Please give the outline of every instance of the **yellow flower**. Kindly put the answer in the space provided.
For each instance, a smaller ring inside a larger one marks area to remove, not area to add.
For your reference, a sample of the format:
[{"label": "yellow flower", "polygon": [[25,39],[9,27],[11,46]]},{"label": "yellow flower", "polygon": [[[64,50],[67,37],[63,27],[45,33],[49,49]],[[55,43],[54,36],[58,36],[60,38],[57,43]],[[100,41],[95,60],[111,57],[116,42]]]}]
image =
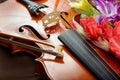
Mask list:
[{"label": "yellow flower", "polygon": [[88,16],[93,16],[99,13],[98,12],[88,1],[89,0],[78,0],[75,2],[70,2],[70,6],[78,10],[79,12]]}]

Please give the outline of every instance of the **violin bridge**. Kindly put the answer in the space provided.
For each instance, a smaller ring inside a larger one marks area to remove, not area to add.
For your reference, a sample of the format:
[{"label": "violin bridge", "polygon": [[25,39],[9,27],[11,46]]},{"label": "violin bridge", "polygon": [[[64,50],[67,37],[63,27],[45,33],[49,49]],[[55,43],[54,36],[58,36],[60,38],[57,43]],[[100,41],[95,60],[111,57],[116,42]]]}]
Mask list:
[{"label": "violin bridge", "polygon": [[44,27],[48,27],[52,25],[54,25],[58,23],[59,23],[60,17],[60,12],[59,11],[56,11],[52,12],[47,15],[46,15],[41,19]]}]

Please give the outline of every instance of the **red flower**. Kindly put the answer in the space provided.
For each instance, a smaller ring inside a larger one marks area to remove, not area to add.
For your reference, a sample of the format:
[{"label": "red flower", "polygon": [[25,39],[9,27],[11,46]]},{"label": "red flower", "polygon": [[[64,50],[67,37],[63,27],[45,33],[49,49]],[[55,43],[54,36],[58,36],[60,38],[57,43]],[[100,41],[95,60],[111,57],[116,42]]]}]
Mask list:
[{"label": "red flower", "polygon": [[[114,23],[114,29],[113,27],[109,25],[107,20],[104,20],[101,24],[100,26],[96,21],[95,21],[93,17],[87,17],[89,18],[84,18],[80,19],[80,23],[82,26],[85,32],[89,39],[90,38],[94,43],[94,41],[98,42],[95,44],[99,43],[103,42],[103,43],[101,46],[98,47],[101,47],[102,45],[106,45],[105,44],[109,46],[110,47],[106,47],[110,49],[109,50],[113,52],[117,57],[119,57],[120,60],[120,21]],[[108,42],[109,43],[104,43],[105,42],[104,40],[107,40]],[[100,37],[101,41],[103,38],[103,41],[100,42],[99,39]]]},{"label": "red flower", "polygon": [[101,24],[102,33],[102,37],[108,40],[109,40],[109,37],[110,39],[113,35],[113,28],[109,25],[107,19],[105,22],[104,20]]},{"label": "red flower", "polygon": [[115,53],[116,57],[118,57],[120,60],[120,35],[115,35],[117,36],[113,36],[113,37],[109,39],[109,47],[111,51]]},{"label": "red flower", "polygon": [[109,40],[109,47],[112,52],[114,52],[117,57],[119,57],[120,60],[120,21],[114,23],[113,35]]},{"label": "red flower", "polygon": [[80,19],[80,23],[84,29],[85,32],[90,39],[97,39],[101,34],[101,30],[100,25],[96,22],[92,16],[91,17],[85,18]]},{"label": "red flower", "polygon": [[115,26],[113,31],[113,35],[119,35],[120,33],[120,21],[116,22],[115,21],[114,26]]}]

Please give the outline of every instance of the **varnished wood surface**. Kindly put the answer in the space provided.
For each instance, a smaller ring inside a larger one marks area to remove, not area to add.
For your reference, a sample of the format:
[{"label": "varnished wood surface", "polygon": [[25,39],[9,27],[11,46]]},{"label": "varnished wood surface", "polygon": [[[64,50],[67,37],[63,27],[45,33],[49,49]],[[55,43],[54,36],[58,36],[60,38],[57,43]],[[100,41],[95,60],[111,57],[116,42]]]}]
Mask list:
[{"label": "varnished wood surface", "polygon": [[[62,32],[63,32],[64,27],[63,24],[56,26],[60,29],[56,29],[56,32],[53,34],[51,34],[51,38],[46,41],[53,43],[54,43],[58,45],[62,45],[64,48],[64,56],[68,56],[67,57],[63,57],[63,60],[61,61],[61,59],[56,59],[55,58],[50,56],[51,57],[46,56],[42,57],[44,58],[43,61],[46,68],[49,73],[50,76],[55,78],[55,80],[63,80],[68,79],[70,80],[69,76],[73,76],[73,79],[87,80],[95,80],[95,79],[89,71],[79,62],[71,55],[70,51],[67,50],[64,46],[57,38],[58,35]],[[0,5],[0,31],[7,33],[16,35],[22,37],[32,38],[36,38],[30,31],[26,30],[25,31],[24,33],[20,33],[18,32],[18,28],[22,25],[26,24],[34,26],[34,28],[38,30],[38,32],[44,36],[46,35],[43,28],[45,27],[43,25],[42,27],[41,21],[39,17],[35,17],[31,16],[26,8],[26,7],[19,3],[14,0],[9,0],[1,4]],[[66,11],[69,12],[70,15],[68,16],[66,16],[66,18],[69,22],[71,20],[73,16],[77,14],[73,9],[72,10],[68,4],[68,0],[33,0],[39,3],[43,3],[49,6],[51,9],[52,10]],[[119,70],[120,62],[120,61],[115,58],[114,56],[109,53],[103,51],[94,46],[93,46],[94,48],[105,60],[117,74],[120,74],[120,68]],[[55,59],[53,62],[48,58],[50,58]],[[55,67],[53,66],[59,66],[55,68],[54,68],[51,67]],[[40,59],[38,58],[37,60],[39,61]],[[64,62],[65,63],[62,63],[60,62]],[[27,36],[29,35],[30,37]],[[60,72],[62,71],[63,73]],[[49,66],[47,66],[48,64]],[[63,28],[60,28],[61,27]],[[68,70],[70,71],[67,71]],[[66,76],[68,77],[65,77]]]}]

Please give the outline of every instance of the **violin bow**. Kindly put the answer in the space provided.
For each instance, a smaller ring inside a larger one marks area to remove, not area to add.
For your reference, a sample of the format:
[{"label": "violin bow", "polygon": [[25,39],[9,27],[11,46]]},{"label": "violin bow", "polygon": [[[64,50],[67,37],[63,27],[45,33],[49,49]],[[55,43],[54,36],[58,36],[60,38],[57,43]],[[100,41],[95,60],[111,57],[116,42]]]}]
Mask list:
[{"label": "violin bow", "polygon": [[39,48],[29,45],[19,42],[7,39],[7,38],[0,37],[0,41],[1,40],[8,43],[14,43],[22,46],[23,47],[30,48],[28,49],[33,49],[34,51],[34,49],[39,52],[44,52],[54,55],[58,57],[63,57],[63,56],[62,52],[63,48],[64,47],[60,46],[47,42],[34,39],[31,39],[20,37],[13,35],[8,34],[0,32],[0,35],[9,36],[15,38],[22,39],[30,41],[37,43],[38,43],[49,46],[53,47],[55,50],[53,51],[47,50],[43,50]]}]

